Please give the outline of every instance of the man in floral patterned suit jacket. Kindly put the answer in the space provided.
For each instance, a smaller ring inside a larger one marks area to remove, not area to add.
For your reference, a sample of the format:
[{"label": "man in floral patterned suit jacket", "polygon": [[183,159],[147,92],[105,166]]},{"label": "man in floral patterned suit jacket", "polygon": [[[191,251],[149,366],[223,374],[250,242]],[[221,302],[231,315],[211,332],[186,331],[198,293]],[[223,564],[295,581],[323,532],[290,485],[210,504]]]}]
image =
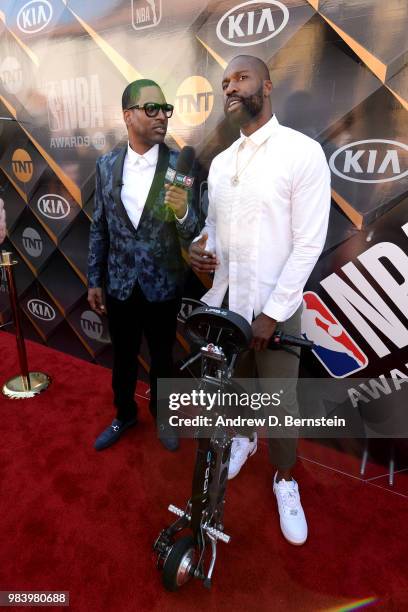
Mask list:
[{"label": "man in floral patterned suit jacket", "polygon": [[[132,83],[126,87],[122,97],[123,116],[128,131],[129,145],[104,155],[97,162],[94,212],[90,235],[88,267],[88,300],[93,310],[100,314],[107,313],[114,355],[112,381],[116,418],[98,437],[95,443],[96,450],[103,450],[117,441],[125,430],[137,422],[137,407],[134,397],[137,379],[138,355],[143,333],[146,338],[151,358],[150,379],[151,385],[150,408],[153,417],[157,416],[157,378],[169,378],[173,376],[172,350],[175,340],[177,315],[180,308],[185,268],[181,252],[180,239],[190,240],[196,232],[197,218],[191,205],[189,193],[180,187],[165,185],[165,176],[168,166],[175,168],[178,153],[169,149],[164,143],[168,120],[174,108],[167,103],[159,86],[152,81],[144,79]],[[177,450],[178,440],[174,433],[164,427],[158,434],[162,443],[168,450]],[[105,289],[106,304],[102,295]]]}]

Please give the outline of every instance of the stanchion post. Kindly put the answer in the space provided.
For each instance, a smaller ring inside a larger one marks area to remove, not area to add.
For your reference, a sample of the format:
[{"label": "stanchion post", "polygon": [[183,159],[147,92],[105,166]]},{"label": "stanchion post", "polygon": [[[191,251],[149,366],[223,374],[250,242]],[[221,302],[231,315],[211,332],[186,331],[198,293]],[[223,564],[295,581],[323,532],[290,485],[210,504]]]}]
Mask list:
[{"label": "stanchion post", "polygon": [[13,267],[17,262],[11,259],[12,253],[2,250],[0,260],[0,267],[4,267],[9,292],[10,302],[15,329],[17,347],[20,369],[21,374],[12,378],[5,383],[2,388],[2,393],[7,397],[14,399],[21,399],[33,397],[48,388],[51,380],[48,375],[41,372],[29,372],[25,342],[22,327],[15,281]]},{"label": "stanchion post", "polygon": [[11,252],[2,251],[1,264],[5,271],[8,286],[13,319],[15,327],[16,340],[21,374],[24,386],[27,391],[30,389],[30,384],[27,357],[25,343],[22,331],[20,314],[17,301],[17,296],[13,266],[18,262],[11,261]]}]

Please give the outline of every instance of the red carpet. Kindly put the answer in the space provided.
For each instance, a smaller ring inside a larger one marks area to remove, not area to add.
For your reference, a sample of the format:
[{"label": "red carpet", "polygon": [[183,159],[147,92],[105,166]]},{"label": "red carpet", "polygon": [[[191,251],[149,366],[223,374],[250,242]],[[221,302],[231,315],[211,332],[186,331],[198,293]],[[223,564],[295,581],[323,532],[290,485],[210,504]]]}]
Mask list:
[{"label": "red carpet", "polygon": [[[164,592],[151,548],[157,533],[173,519],[166,509],[169,502],[183,506],[189,494],[195,443],[183,440],[179,453],[166,453],[157,440],[147,409],[141,411],[141,424],[126,434],[119,444],[99,454],[92,449],[94,438],[112,417],[109,371],[32,343],[27,343],[31,370],[44,370],[54,378],[50,390],[35,399],[23,401],[0,399],[2,444],[0,454],[1,516],[0,590],[69,590],[72,611],[123,612],[159,610],[177,612],[187,610],[311,611],[335,609],[371,597],[379,598],[373,607],[400,611],[408,608],[407,553],[407,498],[306,461],[300,461],[296,471],[309,524],[310,537],[305,547],[292,547],[281,537],[271,486],[271,473],[265,443],[228,488],[225,529],[232,537],[230,545],[219,544],[213,588],[208,592],[199,581],[192,581],[176,594]],[[14,337],[0,331],[0,382],[18,372]]]}]

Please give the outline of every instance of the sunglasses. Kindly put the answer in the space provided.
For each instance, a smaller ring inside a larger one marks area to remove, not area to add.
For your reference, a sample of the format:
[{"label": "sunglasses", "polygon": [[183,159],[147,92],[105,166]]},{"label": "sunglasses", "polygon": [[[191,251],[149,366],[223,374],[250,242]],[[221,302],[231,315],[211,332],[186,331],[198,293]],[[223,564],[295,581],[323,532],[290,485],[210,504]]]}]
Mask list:
[{"label": "sunglasses", "polygon": [[166,103],[162,104],[151,102],[147,102],[141,106],[136,104],[136,105],[129,106],[127,110],[136,109],[140,109],[144,110],[146,115],[149,117],[156,117],[161,109],[167,118],[169,118],[173,115],[174,106],[170,104]]}]

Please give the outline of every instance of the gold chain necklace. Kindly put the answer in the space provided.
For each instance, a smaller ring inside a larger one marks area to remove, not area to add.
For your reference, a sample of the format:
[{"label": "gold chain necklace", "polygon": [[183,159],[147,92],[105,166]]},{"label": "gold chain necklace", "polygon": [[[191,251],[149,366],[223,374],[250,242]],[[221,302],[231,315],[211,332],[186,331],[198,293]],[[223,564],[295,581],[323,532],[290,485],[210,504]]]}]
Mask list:
[{"label": "gold chain necklace", "polygon": [[265,143],[267,141],[264,141],[264,142],[257,146],[257,147],[245,165],[238,172],[238,155],[239,151],[237,151],[236,162],[236,170],[235,174],[231,177],[231,182],[233,186],[237,186],[239,183],[239,178],[242,173],[249,165],[259,150]]}]

